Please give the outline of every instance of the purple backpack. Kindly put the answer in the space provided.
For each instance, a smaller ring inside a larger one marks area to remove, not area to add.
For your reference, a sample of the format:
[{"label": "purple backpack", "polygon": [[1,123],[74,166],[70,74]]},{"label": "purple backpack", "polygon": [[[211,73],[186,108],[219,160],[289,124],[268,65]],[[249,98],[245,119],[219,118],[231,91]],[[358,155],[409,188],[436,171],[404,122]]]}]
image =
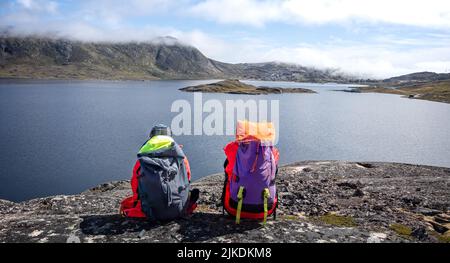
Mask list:
[{"label": "purple backpack", "polygon": [[236,223],[239,224],[240,218],[259,219],[263,219],[265,224],[267,216],[273,214],[275,218],[275,212],[277,205],[277,198],[275,178],[276,178],[277,167],[273,151],[273,146],[262,145],[260,141],[254,140],[239,143],[232,175],[228,175],[225,186],[224,203],[224,209],[230,214],[236,217]]}]

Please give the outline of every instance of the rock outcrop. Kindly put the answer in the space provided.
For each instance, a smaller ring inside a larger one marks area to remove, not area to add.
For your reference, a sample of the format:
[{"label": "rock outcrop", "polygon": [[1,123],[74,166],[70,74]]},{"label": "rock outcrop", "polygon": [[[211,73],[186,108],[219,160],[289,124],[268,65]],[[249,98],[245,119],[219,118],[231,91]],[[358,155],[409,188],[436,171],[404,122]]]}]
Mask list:
[{"label": "rock outcrop", "polygon": [[208,176],[194,183],[193,186],[200,189],[201,194],[198,209],[191,217],[164,223],[150,223],[144,220],[128,219],[118,216],[119,202],[131,192],[128,181],[106,183],[76,195],[67,196],[63,195],[35,199],[19,203],[0,200],[0,242],[445,242],[449,241],[450,216],[448,211],[450,206],[450,168],[446,168],[390,163],[362,163],[331,161],[314,162],[306,161],[280,167],[277,184],[280,202],[276,220],[270,219],[265,227],[258,222],[243,220],[240,225],[235,225],[233,218],[222,215],[220,201],[223,178],[222,174]]}]

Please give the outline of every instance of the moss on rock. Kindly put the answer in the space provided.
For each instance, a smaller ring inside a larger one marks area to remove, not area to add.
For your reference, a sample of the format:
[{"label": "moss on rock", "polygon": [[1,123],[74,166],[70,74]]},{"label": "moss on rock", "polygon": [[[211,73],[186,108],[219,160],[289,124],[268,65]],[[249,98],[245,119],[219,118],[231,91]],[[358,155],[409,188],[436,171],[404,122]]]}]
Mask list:
[{"label": "moss on rock", "polygon": [[397,233],[399,235],[403,237],[407,237],[410,238],[412,233],[412,229],[411,228],[407,226],[402,224],[395,223],[390,225],[390,229]]},{"label": "moss on rock", "polygon": [[315,220],[330,225],[342,227],[356,227],[357,225],[353,218],[352,217],[339,215],[333,214],[327,214],[315,218]]}]

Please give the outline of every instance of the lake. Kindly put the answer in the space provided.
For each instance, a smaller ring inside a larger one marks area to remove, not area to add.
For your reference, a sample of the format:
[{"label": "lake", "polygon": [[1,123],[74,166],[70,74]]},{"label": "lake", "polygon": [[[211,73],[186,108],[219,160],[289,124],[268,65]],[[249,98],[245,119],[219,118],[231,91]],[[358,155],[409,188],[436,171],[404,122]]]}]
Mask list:
[{"label": "lake", "polygon": [[[152,126],[158,123],[169,123],[178,114],[170,111],[173,101],[179,99],[193,101],[194,93],[178,92],[178,88],[212,81],[58,81],[0,80],[0,199],[19,201],[48,195],[77,193],[104,182],[129,179],[138,149],[145,141]],[[300,87],[316,90],[318,94],[276,94],[259,96],[223,94],[203,94],[203,99],[217,99],[221,101],[237,99],[279,99],[280,118],[278,147],[282,164],[303,160],[339,160],[400,162],[450,167],[450,104],[408,99],[395,95],[346,93],[333,90],[345,88],[349,85],[251,81],[244,81],[251,84],[269,86]],[[190,161],[194,180],[213,173],[221,172],[224,156],[222,148],[233,136],[176,136],[176,140],[182,145]]]}]

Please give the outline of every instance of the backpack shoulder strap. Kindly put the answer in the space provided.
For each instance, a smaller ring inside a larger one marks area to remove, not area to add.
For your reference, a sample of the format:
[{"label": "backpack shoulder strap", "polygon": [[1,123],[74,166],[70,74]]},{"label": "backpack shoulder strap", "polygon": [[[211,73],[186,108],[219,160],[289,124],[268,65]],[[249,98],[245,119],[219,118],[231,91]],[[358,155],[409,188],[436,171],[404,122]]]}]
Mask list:
[{"label": "backpack shoulder strap", "polygon": [[268,213],[268,198],[270,197],[270,193],[268,188],[265,188],[263,192],[264,204],[264,216],[263,223],[265,226],[266,222]]},{"label": "backpack shoulder strap", "polygon": [[240,216],[242,208],[242,204],[244,196],[244,187],[242,186],[240,186],[237,196],[238,200],[238,204],[236,214],[236,224],[240,224]]}]

